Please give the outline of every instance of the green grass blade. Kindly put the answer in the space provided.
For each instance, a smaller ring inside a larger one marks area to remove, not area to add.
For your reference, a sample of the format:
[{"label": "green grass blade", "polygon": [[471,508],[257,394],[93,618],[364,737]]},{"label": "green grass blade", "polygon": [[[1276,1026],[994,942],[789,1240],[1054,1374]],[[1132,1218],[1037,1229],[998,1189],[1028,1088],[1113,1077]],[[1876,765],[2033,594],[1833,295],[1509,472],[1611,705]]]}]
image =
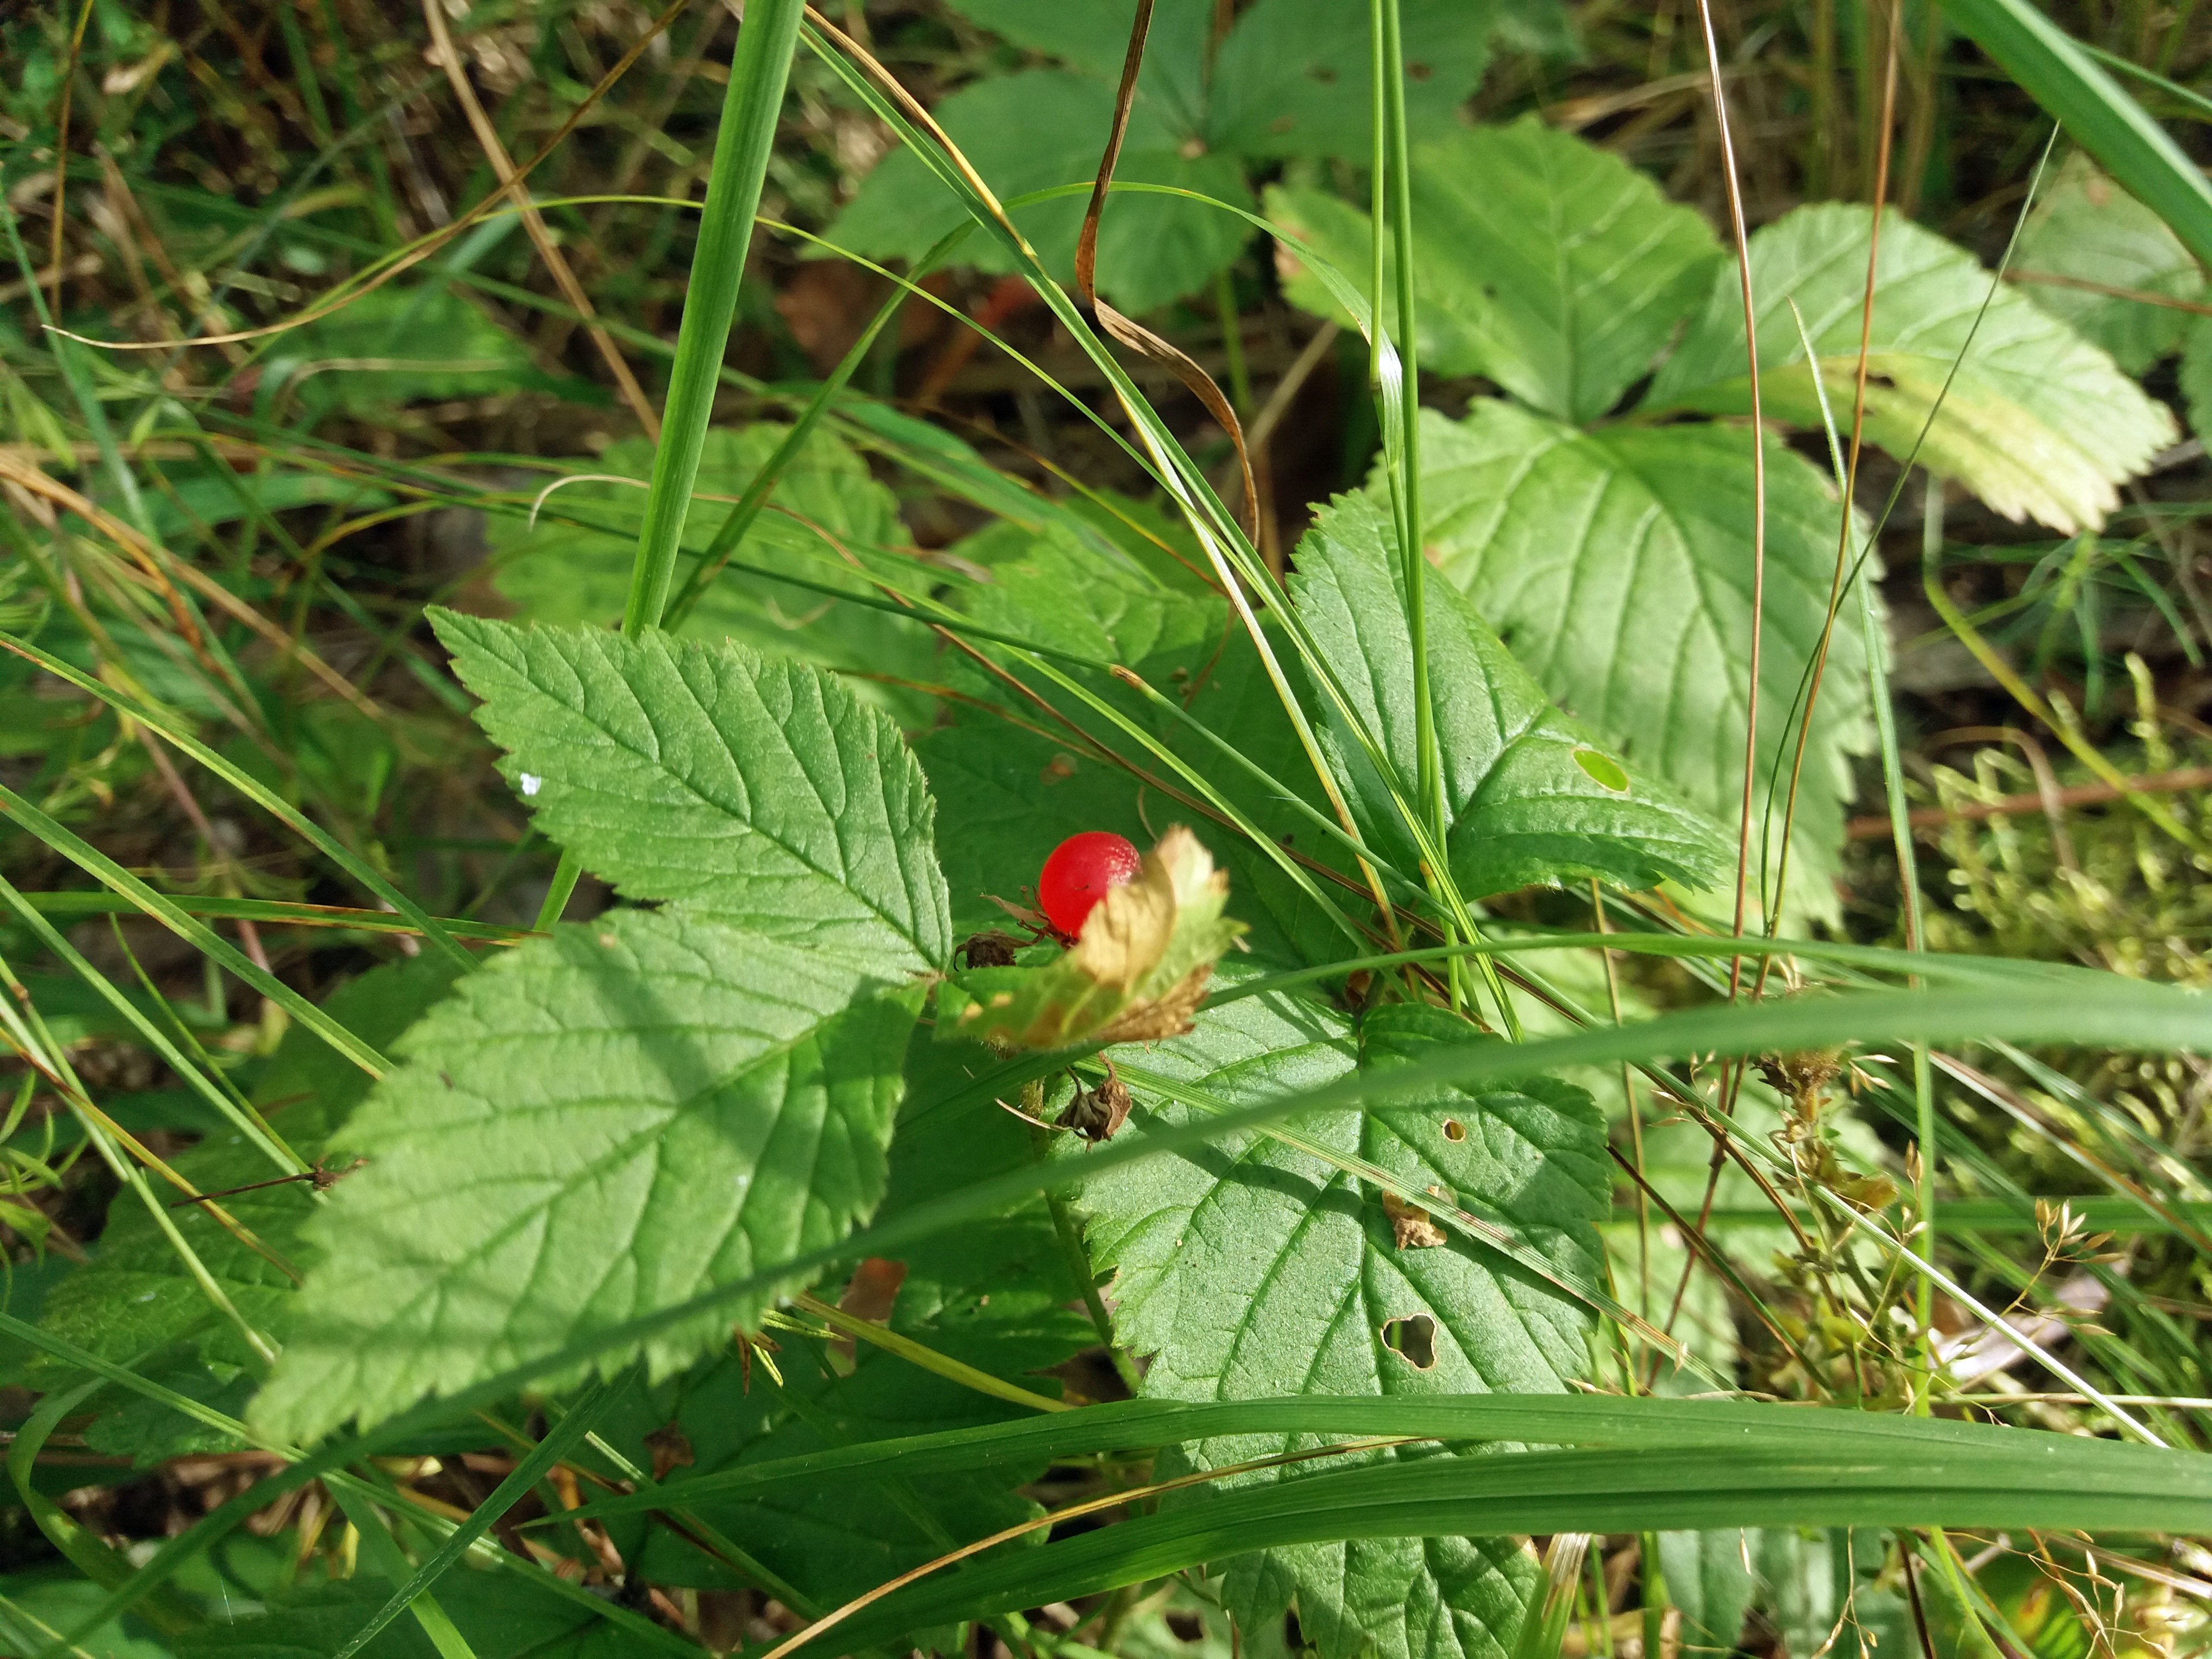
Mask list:
[{"label": "green grass blade", "polygon": [[[1824,1455],[1784,1447],[1731,1449],[1620,1447],[1462,1459],[1421,1458],[1218,1492],[1038,1548],[1012,1550],[887,1597],[802,1650],[851,1652],[914,1626],[1072,1598],[1260,1549],[1351,1538],[1632,1532],[1752,1526],[1930,1526],[2197,1531],[2212,1524],[2212,1457],[2194,1454],[2122,1455],[2136,1449],[2055,1435],[2000,1431],[1992,1443],[1974,1447],[1894,1447],[1886,1455]],[[2094,1462],[2057,1455],[2059,1441],[2095,1449]]]},{"label": "green grass blade", "polygon": [[[1970,1454],[2062,1437],[1974,1423],[1822,1407],[1657,1396],[1494,1394],[1396,1397],[1304,1395],[1216,1401],[1125,1401],[977,1427],[846,1445],[675,1481],[653,1492],[606,1498],[535,1524],[647,1511],[678,1500],[751,1498],[787,1486],[811,1486],[858,1468],[909,1480],[1002,1466],[1018,1468],[1088,1455],[1133,1451],[1233,1435],[1409,1436],[1465,1445],[1509,1441],[1540,1446],[1607,1447],[1714,1453],[1802,1453],[1809,1457],[1871,1462],[1935,1450]],[[2140,1448],[2064,1437],[2072,1443],[2051,1452],[2078,1473],[2106,1467],[2099,1461],[2110,1450],[2131,1469],[2157,1455]]]},{"label": "green grass blade", "polygon": [[204,1069],[187,1058],[160,1027],[82,956],[24,896],[0,877],[0,901],[14,911],[42,945],[97,993],[177,1076],[225,1118],[283,1174],[300,1174],[308,1167],[258,1115],[234,1100],[210,1079]]},{"label": "green grass blade", "polygon": [[[333,1480],[325,1484],[337,1504],[354,1527],[368,1554],[375,1560],[379,1571],[395,1583],[404,1584],[410,1577],[410,1565],[399,1545],[376,1511],[371,1494],[362,1490],[356,1482]],[[431,1594],[426,1592],[412,1599],[407,1605],[441,1659],[476,1659],[475,1651]]]},{"label": "green grass blade", "polygon": [[2100,67],[2084,47],[2059,27],[2033,0],[1942,0],[1944,13],[2065,129],[2118,182],[2153,210],[2199,260],[2212,264],[2212,183],[2156,121]]},{"label": "green grass blade", "polygon": [[[1608,1066],[1658,1059],[1801,1051],[1844,1044],[1973,1042],[1990,1037],[2151,1052],[2212,1052],[2212,998],[2113,975],[2086,975],[2064,985],[2017,983],[1915,992],[1882,992],[1702,1009],[1622,1026],[1604,1026],[1522,1044],[1473,1045],[1431,1061],[1347,1079],[1322,1090],[1285,1096],[1173,1129],[1121,1136],[1073,1159],[1025,1167],[942,1195],[839,1243],[764,1267],[662,1310],[580,1335],[560,1349],[447,1398],[449,1412],[510,1398],[539,1376],[580,1369],[598,1352],[643,1341],[659,1331],[836,1263],[877,1255],[896,1257],[913,1242],[963,1224],[1006,1203],[1142,1158],[1195,1150],[1237,1132],[1449,1085],[1467,1086],[1573,1066]],[[1066,1062],[1063,1054],[1040,1062],[1041,1072]]]},{"label": "green grass blade", "polygon": [[[167,895],[179,908],[195,917],[252,921],[260,925],[337,929],[390,935],[415,936],[422,932],[404,917],[390,912],[217,895]],[[138,905],[111,894],[87,890],[30,891],[17,896],[29,908],[47,918],[73,921],[95,916],[139,914]],[[436,921],[450,936],[501,945],[517,945],[532,936],[527,929],[459,918],[439,917]]]},{"label": "green grass blade", "polygon": [[374,1079],[381,1076],[388,1065],[383,1057],[297,992],[263,969],[172,901],[155,890],[15,792],[0,784],[0,811],[75,864],[279,1006]]},{"label": "green grass blade", "polygon": [[635,565],[623,627],[632,636],[659,623],[667,599],[721,366],[738,301],[746,254],[803,12],[803,0],[754,0],[740,28],[713,160],[706,204],[696,247]]},{"label": "green grass blade", "polygon": [[347,1642],[331,1659],[350,1659],[379,1634],[397,1616],[428,1593],[439,1577],[457,1563],[494,1521],[513,1506],[588,1432],[628,1385],[628,1375],[598,1385],[552,1427],[529,1456],[518,1464],[498,1486]]},{"label": "green grass blade", "polygon": [[443,927],[366,860],[346,848],[307,816],[241,769],[191,736],[173,720],[84,673],[28,641],[0,630],[0,647],[34,664],[152,731],[278,819],[380,898],[386,902],[416,930],[456,961],[472,967],[475,962]]}]

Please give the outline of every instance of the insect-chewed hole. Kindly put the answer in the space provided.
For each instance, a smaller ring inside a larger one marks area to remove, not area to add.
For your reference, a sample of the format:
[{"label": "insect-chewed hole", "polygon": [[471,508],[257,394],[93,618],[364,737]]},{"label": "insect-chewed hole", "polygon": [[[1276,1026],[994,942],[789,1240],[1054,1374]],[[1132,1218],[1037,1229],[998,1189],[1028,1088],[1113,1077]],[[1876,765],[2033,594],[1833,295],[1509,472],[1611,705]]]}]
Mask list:
[{"label": "insect-chewed hole", "polygon": [[1381,1334],[1383,1343],[1418,1370],[1427,1370],[1436,1365],[1435,1321],[1426,1314],[1392,1317],[1383,1324]]},{"label": "insect-chewed hole", "polygon": [[1467,1129],[1463,1123],[1455,1119],[1446,1118],[1442,1124],[1442,1133],[1446,1140],[1455,1143],[1462,1141],[1467,1138]]}]

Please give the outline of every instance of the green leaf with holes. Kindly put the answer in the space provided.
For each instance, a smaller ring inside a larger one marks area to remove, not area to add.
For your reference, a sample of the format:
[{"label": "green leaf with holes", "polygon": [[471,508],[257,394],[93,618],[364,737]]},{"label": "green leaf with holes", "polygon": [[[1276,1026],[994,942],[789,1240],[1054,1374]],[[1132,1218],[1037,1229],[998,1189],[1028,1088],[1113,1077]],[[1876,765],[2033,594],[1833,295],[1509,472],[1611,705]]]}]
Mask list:
[{"label": "green leaf with holes", "polygon": [[[2099,526],[2118,502],[2118,489],[2177,436],[2172,415],[2118,369],[2112,359],[2016,289],[2002,286],[1968,252],[1891,212],[1881,222],[1864,427],[1868,442],[1961,483],[2004,517],[2033,520],[2068,533]],[[1765,416],[1819,431],[1823,416],[1802,341],[1808,335],[1832,409],[1844,422],[1853,404],[1871,218],[1863,208],[1833,204],[1799,208],[1757,232],[1749,246],[1758,310],[1758,353]],[[1643,406],[1649,410],[1747,414],[1750,402],[1740,289],[1735,271],[1723,269],[1680,347],[1662,368]],[[1791,301],[1804,318],[1801,337]]]},{"label": "green leaf with holes", "polygon": [[[1693,888],[1711,884],[1728,865],[1729,846],[1714,823],[1650,782],[1632,777],[1600,740],[1562,714],[1456,587],[1435,578],[1427,607],[1428,655],[1448,819],[1447,852],[1454,879],[1468,897],[1591,877],[1634,890],[1674,879]],[[1291,590],[1323,657],[1334,671],[1360,727],[1374,736],[1408,799],[1418,769],[1410,641],[1403,599],[1403,573],[1389,517],[1370,495],[1343,496],[1323,510],[1298,548]],[[1372,760],[1334,709],[1327,730],[1330,753],[1364,838],[1403,871],[1419,868],[1419,854]]]},{"label": "green leaf with holes", "polygon": [[[880,598],[872,576],[902,592],[944,580],[942,571],[923,572],[906,552],[895,498],[843,439],[817,428],[784,470],[767,506],[736,547],[732,566],[708,588],[676,631],[687,639],[732,639],[823,666],[912,680],[928,680],[936,655],[935,638],[917,622],[841,597]],[[653,445],[639,437],[615,442],[599,455],[561,463],[567,482],[528,507],[519,502],[485,519],[495,586],[522,620],[560,626],[605,626],[623,615],[652,465]],[[683,540],[682,575],[711,542],[720,523],[787,433],[781,423],[757,422],[708,433]],[[854,678],[854,688],[910,720],[925,718],[926,700],[876,680]]]},{"label": "green leaf with holes", "polygon": [[[1555,700],[1601,738],[1624,763],[1659,778],[1709,817],[1732,826],[1739,817],[1749,682],[1752,483],[1747,434],[1722,425],[1610,426],[1584,433],[1494,400],[1477,399],[1461,422],[1424,412],[1424,542],[1430,557]],[[1776,439],[1768,447],[1766,566],[1757,800],[1772,799],[1772,870],[1792,754],[1789,715],[1822,630],[1836,560],[1839,508],[1824,477]],[[1832,917],[1846,806],[1854,795],[1850,757],[1872,747],[1863,640],[1848,609],[1834,631],[1802,774],[1792,840],[1792,913]]]},{"label": "green leaf with holes", "polygon": [[[1609,1194],[1601,1119],[1581,1090],[1538,1078],[1475,1093],[1436,1090],[1374,1111],[1347,1110],[1301,1118],[1294,1131],[1311,1152],[1259,1133],[1227,1136],[1200,1151],[1124,1165],[1085,1182],[1079,1193],[1093,1263],[1115,1275],[1108,1290],[1122,1341],[1149,1359],[1146,1396],[1200,1401],[1304,1394],[1359,1395],[1561,1391],[1587,1367],[1587,1313],[1547,1284],[1471,1242],[1393,1217],[1380,1191],[1331,1159],[1365,1159],[1418,1191],[1437,1188],[1455,1204],[1510,1226],[1547,1260],[1577,1275],[1595,1275],[1600,1248],[1594,1227]],[[1406,1659],[1503,1655],[1510,1646],[1534,1571],[1514,1540],[1360,1540],[1269,1551],[1227,1563],[1226,1601],[1248,1631],[1295,1601],[1301,1628],[1327,1659],[1352,1659],[1367,1648]],[[1194,1033],[1132,1058],[1121,1070],[1139,1103],[1124,1133],[1185,1122],[1224,1107],[1429,1056],[1446,1046],[1492,1042],[1442,1009],[1403,1004],[1379,1009],[1358,1024],[1317,1002],[1265,995],[1207,1012]],[[1322,1443],[1322,1437],[1259,1435],[1203,1441],[1182,1449],[1180,1464],[1209,1468]],[[1296,1468],[1231,1478],[1243,1482],[1299,1479]],[[1426,1449],[1361,1456],[1426,1456]]]},{"label": "green leaf with holes", "polygon": [[[1458,132],[1416,150],[1412,184],[1419,325],[1424,366],[1443,374],[1486,376],[1536,410],[1583,424],[1606,414],[1666,348],[1681,321],[1700,306],[1723,255],[1712,230],[1695,210],[1667,201],[1652,181],[1615,155],[1530,117],[1511,125]],[[1267,192],[1267,211],[1364,287],[1371,258],[1371,227],[1362,211],[1319,191],[1279,188]],[[1316,281],[1286,254],[1289,297],[1309,310],[1346,321]]]},{"label": "green leaf with holes", "polygon": [[933,851],[934,804],[897,727],[885,714],[863,705],[842,682],[800,663],[764,657],[741,646],[678,643],[656,632],[635,641],[600,630],[530,629],[438,611],[432,619],[464,682],[484,701],[477,719],[507,752],[501,769],[533,810],[538,828],[629,899],[683,902],[693,915],[715,915],[769,938],[841,953],[878,975],[941,968],[951,948],[945,885]]}]

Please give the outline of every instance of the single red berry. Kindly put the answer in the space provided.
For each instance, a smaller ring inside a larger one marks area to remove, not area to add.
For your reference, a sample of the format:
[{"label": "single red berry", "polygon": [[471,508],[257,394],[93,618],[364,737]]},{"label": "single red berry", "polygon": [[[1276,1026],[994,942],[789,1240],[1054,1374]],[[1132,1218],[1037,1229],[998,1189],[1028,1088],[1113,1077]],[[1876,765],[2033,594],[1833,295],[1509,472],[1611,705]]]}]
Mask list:
[{"label": "single red berry", "polygon": [[1078,936],[1091,912],[1109,891],[1135,878],[1142,863],[1137,848],[1126,838],[1109,831],[1088,831],[1071,836],[1058,846],[1047,858],[1038,879],[1038,905],[1055,931],[1070,941]]}]

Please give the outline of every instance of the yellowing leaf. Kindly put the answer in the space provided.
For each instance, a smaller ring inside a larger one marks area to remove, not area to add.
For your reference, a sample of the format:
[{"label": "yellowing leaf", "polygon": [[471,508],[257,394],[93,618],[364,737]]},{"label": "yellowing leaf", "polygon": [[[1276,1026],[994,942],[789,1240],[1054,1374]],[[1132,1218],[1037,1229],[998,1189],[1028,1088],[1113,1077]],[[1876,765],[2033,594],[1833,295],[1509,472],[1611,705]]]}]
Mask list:
[{"label": "yellowing leaf", "polygon": [[939,1032],[1014,1049],[1054,1048],[1084,1041],[1110,1042],[1156,1040],[1187,1031],[1218,957],[1243,930],[1242,924],[1223,917],[1229,881],[1194,835],[1176,825],[1143,859],[1139,877],[1109,893],[1087,918],[1073,948],[1042,966],[991,969],[957,976],[939,996]]},{"label": "yellowing leaf", "polygon": [[[2030,518],[2068,533],[2097,526],[2118,503],[2118,483],[2140,472],[2178,434],[2172,415],[2119,371],[2111,358],[2016,290],[1991,291],[1993,277],[1966,251],[1892,213],[1882,222],[1866,410],[1866,438],[1900,460],[1910,454],[1939,475],[1956,479],[2008,519]],[[1802,312],[1832,406],[1845,419],[1853,399],[1870,219],[1861,207],[1830,204],[1799,209],[1757,233],[1749,245],[1759,310],[1759,357],[1766,416],[1818,429],[1823,416],[1790,301]],[[1717,275],[1705,311],[1656,378],[1644,407],[1739,415],[1749,410],[1738,279],[1731,267]]]}]

